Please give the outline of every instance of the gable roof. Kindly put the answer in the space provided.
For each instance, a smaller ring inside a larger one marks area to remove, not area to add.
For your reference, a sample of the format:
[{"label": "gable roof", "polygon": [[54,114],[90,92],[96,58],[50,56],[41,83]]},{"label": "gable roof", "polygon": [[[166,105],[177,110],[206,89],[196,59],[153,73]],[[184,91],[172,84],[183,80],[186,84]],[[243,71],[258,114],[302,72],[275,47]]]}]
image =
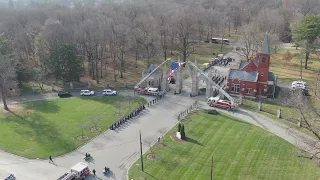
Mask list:
[{"label": "gable roof", "polygon": [[259,53],[264,54],[270,54],[270,50],[268,37],[268,33],[265,33],[264,40],[262,45],[261,52]]},{"label": "gable roof", "polygon": [[230,80],[238,79],[237,80],[253,82],[257,82],[258,78],[258,72],[256,71],[248,72],[240,70],[230,70],[228,78]]},{"label": "gable roof", "polygon": [[[250,64],[251,61],[241,61],[240,64],[239,69],[243,69],[244,68],[249,64]],[[258,68],[258,61],[259,61],[258,57],[255,57],[255,60],[254,58],[253,62]]]}]

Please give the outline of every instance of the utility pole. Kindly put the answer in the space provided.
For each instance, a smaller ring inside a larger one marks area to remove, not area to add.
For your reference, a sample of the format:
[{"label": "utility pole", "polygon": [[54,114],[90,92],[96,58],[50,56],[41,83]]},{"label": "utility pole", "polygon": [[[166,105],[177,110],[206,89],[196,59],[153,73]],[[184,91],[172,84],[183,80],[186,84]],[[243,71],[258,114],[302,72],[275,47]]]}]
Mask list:
[{"label": "utility pole", "polygon": [[211,164],[211,180],[213,180],[213,157],[212,155]]},{"label": "utility pole", "polygon": [[144,168],[143,157],[142,144],[141,131],[140,132],[140,152],[141,166],[141,171],[144,172]]},{"label": "utility pole", "polygon": [[300,80],[302,80],[302,58],[300,58]]}]

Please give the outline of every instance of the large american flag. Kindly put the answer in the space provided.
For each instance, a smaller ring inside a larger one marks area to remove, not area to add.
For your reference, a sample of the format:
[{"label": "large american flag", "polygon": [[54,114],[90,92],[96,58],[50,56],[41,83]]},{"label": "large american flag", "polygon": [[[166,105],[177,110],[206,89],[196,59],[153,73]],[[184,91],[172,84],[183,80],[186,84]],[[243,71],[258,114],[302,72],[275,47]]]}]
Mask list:
[{"label": "large american flag", "polygon": [[179,67],[184,65],[184,63],[174,62],[172,62],[171,65],[171,70],[168,77],[168,81],[170,81],[172,77],[173,74],[177,71]]}]

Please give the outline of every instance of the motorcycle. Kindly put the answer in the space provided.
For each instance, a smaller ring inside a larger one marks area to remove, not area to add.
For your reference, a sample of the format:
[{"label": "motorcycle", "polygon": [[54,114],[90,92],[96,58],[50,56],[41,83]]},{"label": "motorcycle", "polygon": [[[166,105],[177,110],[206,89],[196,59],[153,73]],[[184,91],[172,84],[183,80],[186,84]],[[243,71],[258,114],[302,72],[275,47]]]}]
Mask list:
[{"label": "motorcycle", "polygon": [[92,158],[90,154],[88,153],[86,153],[85,156],[85,158],[83,159],[88,160]]},{"label": "motorcycle", "polygon": [[110,171],[110,169],[105,167],[103,173],[105,175],[107,175]]},{"label": "motorcycle", "polygon": [[9,176],[4,179],[7,180],[16,180],[16,176],[15,178],[14,174],[10,174]]}]

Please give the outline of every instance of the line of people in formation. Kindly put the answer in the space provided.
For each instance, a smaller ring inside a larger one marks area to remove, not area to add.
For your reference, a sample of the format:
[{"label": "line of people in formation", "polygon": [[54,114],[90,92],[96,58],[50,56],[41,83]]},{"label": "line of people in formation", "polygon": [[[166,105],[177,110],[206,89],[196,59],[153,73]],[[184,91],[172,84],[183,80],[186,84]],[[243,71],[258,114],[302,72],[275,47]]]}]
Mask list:
[{"label": "line of people in formation", "polygon": [[139,114],[139,113],[145,109],[145,106],[143,105],[141,106],[132,112],[128,115],[123,117],[119,120],[111,125],[110,128],[112,130],[113,130],[125,123],[125,122]]}]

